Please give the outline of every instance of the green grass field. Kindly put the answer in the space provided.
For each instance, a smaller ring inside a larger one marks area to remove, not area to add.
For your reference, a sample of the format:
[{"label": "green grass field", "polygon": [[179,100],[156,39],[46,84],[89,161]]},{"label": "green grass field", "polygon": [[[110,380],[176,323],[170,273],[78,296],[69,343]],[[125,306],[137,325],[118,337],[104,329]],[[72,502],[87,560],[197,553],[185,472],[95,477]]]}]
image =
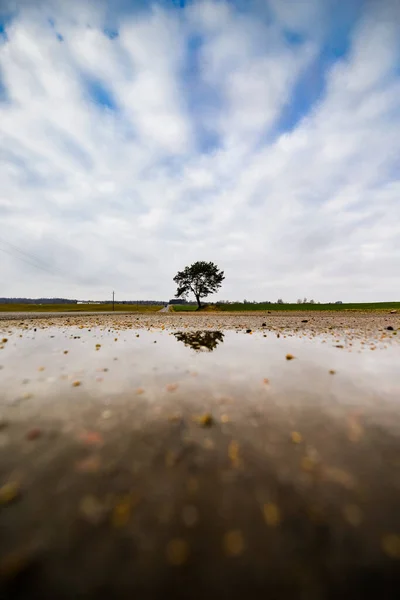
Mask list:
[{"label": "green grass field", "polygon": [[[99,311],[103,312],[112,311],[112,303],[106,304],[43,304],[39,305],[35,304],[11,304],[0,304],[0,312],[78,312],[87,311],[94,312]],[[115,304],[115,311],[134,312],[155,312],[161,309],[163,305],[143,305],[133,304],[121,305]]]},{"label": "green grass field", "polygon": [[[263,303],[257,304],[238,303],[232,304],[220,304],[215,307],[215,311],[226,312],[230,312],[277,311],[358,311],[368,311],[391,310],[396,309],[400,311],[400,302],[386,302],[382,303],[365,303],[331,304],[267,304]],[[193,311],[198,307],[189,305],[174,305],[172,310],[180,312]]]}]

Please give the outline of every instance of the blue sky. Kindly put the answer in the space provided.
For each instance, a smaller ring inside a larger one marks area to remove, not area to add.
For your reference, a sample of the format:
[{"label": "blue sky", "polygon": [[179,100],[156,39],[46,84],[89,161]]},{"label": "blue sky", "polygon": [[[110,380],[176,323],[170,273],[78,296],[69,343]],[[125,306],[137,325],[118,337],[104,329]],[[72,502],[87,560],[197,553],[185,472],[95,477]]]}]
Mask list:
[{"label": "blue sky", "polygon": [[[224,269],[227,277],[219,298],[261,300],[312,298],[318,301],[377,301],[400,299],[400,280],[396,275],[400,258],[400,4],[394,0],[338,2],[318,0],[167,0],[156,2],[119,0],[115,2],[43,0],[38,2],[11,0],[0,10],[0,277],[3,295],[106,298],[114,288],[120,298],[169,298],[175,293],[172,280],[175,272],[194,260],[212,260]],[[10,244],[26,253],[17,255]]]}]

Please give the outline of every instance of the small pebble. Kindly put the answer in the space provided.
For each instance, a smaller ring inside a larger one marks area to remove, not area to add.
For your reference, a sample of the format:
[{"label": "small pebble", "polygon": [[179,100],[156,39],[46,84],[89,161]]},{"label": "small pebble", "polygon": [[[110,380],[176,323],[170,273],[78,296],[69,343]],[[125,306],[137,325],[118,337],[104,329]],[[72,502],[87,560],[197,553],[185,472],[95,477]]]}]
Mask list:
[{"label": "small pebble", "polygon": [[34,428],[27,432],[26,437],[27,440],[32,441],[38,439],[42,434],[41,430],[38,428]]},{"label": "small pebble", "polygon": [[291,434],[291,438],[292,442],[298,444],[302,442],[303,440],[303,439],[300,433],[295,431],[294,430]]},{"label": "small pebble", "polygon": [[180,538],[176,538],[171,540],[167,545],[166,550],[166,555],[167,561],[170,565],[175,566],[180,566],[186,563],[189,555],[189,547],[186,541]]},{"label": "small pebble", "polygon": [[244,543],[243,536],[240,530],[233,530],[226,533],[223,538],[223,548],[226,555],[231,557],[235,557],[239,556],[243,553],[244,549]]},{"label": "small pebble", "polygon": [[205,427],[210,427],[213,423],[213,418],[211,414],[210,413],[206,413],[196,418],[196,420],[199,424],[200,426]]},{"label": "small pebble", "polygon": [[281,517],[279,508],[276,504],[272,503],[266,503],[263,508],[264,518],[268,526],[273,527],[278,526],[281,520]]},{"label": "small pebble", "polygon": [[16,482],[9,482],[0,487],[0,505],[7,505],[11,503],[15,500],[20,496],[20,485]]},{"label": "small pebble", "polygon": [[105,519],[106,513],[106,507],[94,496],[88,495],[83,497],[80,503],[79,510],[80,515],[88,522],[94,525],[99,525]]},{"label": "small pebble", "polygon": [[172,392],[176,390],[178,388],[178,384],[176,383],[170,383],[172,384],[167,384],[166,388],[168,392]]},{"label": "small pebble", "polygon": [[116,528],[120,528],[126,526],[131,516],[133,506],[131,498],[128,496],[119,501],[114,508],[112,516],[112,523]]},{"label": "small pebble", "polygon": [[84,473],[96,473],[100,470],[101,462],[99,457],[95,456],[92,456],[77,462],[75,466],[76,471]]},{"label": "small pebble", "polygon": [[191,478],[190,476],[187,482],[187,490],[189,494],[194,494],[198,491],[199,487],[199,484],[198,479],[192,476]]},{"label": "small pebble", "polygon": [[287,354],[286,357],[287,360],[293,360],[295,357],[291,354]]},{"label": "small pebble", "polygon": [[400,535],[394,534],[387,534],[382,537],[381,544],[382,548],[385,554],[391,558],[395,559],[400,560]]},{"label": "small pebble", "polygon": [[344,507],[343,512],[345,518],[348,523],[354,527],[358,527],[362,523],[363,519],[363,514],[360,508],[357,505],[351,504]]},{"label": "small pebble", "polygon": [[195,506],[191,505],[188,505],[183,508],[182,515],[182,519],[186,527],[193,527],[197,524],[199,516],[198,515],[198,510]]}]

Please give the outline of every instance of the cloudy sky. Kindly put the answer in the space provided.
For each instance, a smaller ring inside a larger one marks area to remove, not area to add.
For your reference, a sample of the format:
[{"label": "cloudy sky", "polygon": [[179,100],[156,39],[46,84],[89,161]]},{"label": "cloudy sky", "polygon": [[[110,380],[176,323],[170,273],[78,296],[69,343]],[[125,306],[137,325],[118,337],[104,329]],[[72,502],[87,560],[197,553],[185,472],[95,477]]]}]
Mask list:
[{"label": "cloudy sky", "polygon": [[105,299],[114,288],[118,299],[167,299],[176,293],[172,279],[178,270],[196,260],[213,260],[225,271],[226,279],[218,299],[293,301],[304,296],[320,301],[375,301],[400,300],[400,3],[395,0],[253,0],[165,0],[152,3],[142,0],[0,1],[0,296],[60,296],[87,299]]}]

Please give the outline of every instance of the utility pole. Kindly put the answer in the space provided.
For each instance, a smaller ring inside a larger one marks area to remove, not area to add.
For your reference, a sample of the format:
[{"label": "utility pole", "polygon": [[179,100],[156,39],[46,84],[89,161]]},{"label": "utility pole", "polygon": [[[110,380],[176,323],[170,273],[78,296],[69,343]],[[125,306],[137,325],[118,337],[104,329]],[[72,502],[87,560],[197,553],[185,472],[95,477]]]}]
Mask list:
[{"label": "utility pole", "polygon": [[114,305],[114,297],[115,293],[113,290],[113,295],[112,306],[113,306],[112,310],[114,311],[115,310]]}]

